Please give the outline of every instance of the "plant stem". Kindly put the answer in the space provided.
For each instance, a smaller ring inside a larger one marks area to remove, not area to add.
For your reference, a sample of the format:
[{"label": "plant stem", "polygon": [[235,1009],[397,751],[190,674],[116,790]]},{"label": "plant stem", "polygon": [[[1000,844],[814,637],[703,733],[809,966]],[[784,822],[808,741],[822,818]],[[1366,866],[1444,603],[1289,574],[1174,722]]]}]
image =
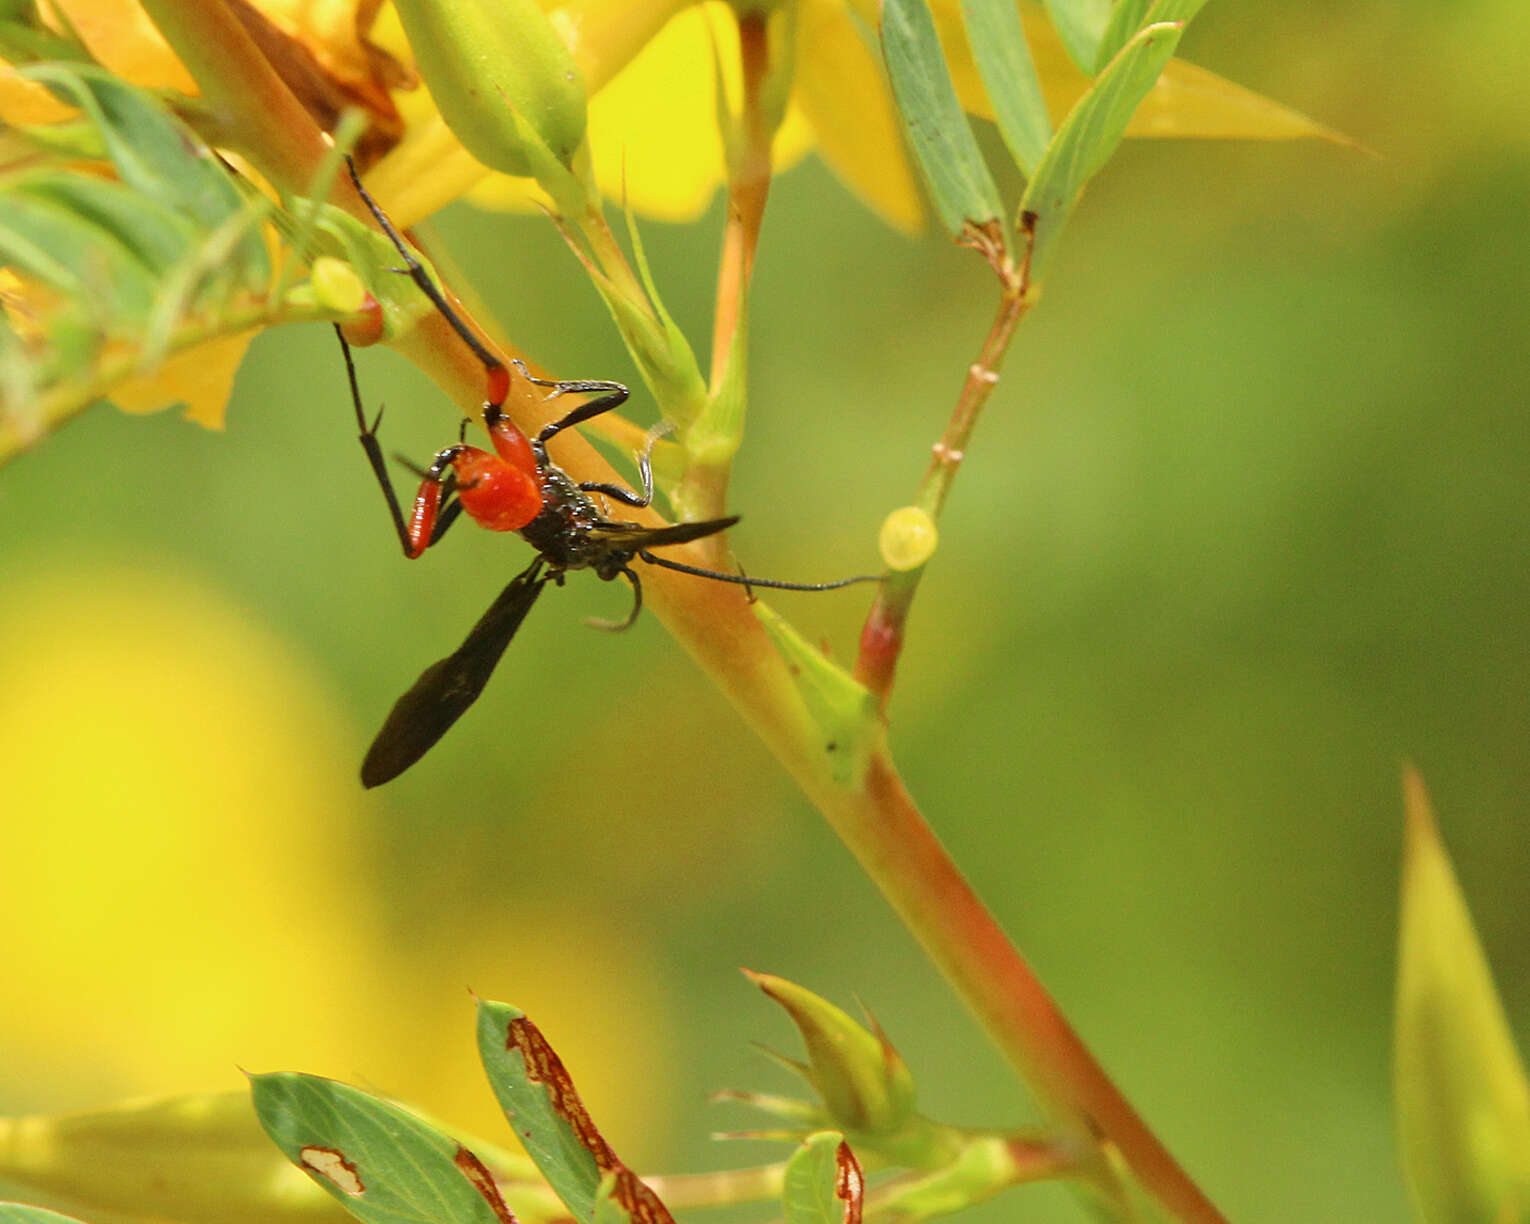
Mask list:
[{"label": "plant stem", "polygon": [[733,452],[741,438],[747,393],[747,306],[754,262],[773,173],[771,144],[781,116],[766,99],[772,78],[781,72],[779,39],[773,39],[767,16],[757,12],[737,14],[743,104],[728,144],[728,203],[718,270],[709,378],[710,399],[706,410],[705,433],[724,439],[723,458],[693,455],[682,483],[675,491],[676,505],[695,517],[712,517],[724,513]]},{"label": "plant stem", "polygon": [[762,105],[763,83],[770,69],[768,32],[765,18],[758,13],[739,16],[739,41],[744,103],[739,125],[735,159],[728,181],[728,206],[716,290],[710,380],[713,390],[720,384],[734,344],[744,342],[743,315],[772,177],[771,142],[775,131]]},{"label": "plant stem", "polygon": [[[838,782],[818,729],[791,675],[742,590],[648,567],[643,575],[649,605],[723,691],[820,810],[1013,1065],[1032,1083],[1043,1105],[1065,1125],[1110,1140],[1145,1187],[1183,1220],[1213,1224],[1223,1219],[1181,1170],[1098,1066],[1019,953],[971,890],[915,807],[882,744],[873,749],[860,786]],[[294,116],[280,95],[288,93],[224,6],[204,0],[145,0],[152,16],[264,171],[288,190],[304,189],[324,152],[321,134],[300,107]],[[921,499],[934,513],[941,505],[1013,332],[1029,304],[1023,268],[1015,285],[1007,284],[1001,307],[921,490]],[[396,344],[461,404],[477,406],[483,392],[483,367],[434,312]],[[750,142],[763,158],[735,190],[741,209],[730,216],[735,236],[725,244],[727,270],[720,279],[737,311],[743,303],[769,181],[768,138],[762,126]],[[558,460],[576,479],[610,481],[615,475],[585,439],[570,430],[558,438]],[[549,408],[524,379],[515,379],[506,409],[523,429],[535,429],[550,416]],[[337,201],[362,216],[366,210],[342,179]],[[646,508],[629,514],[636,521],[658,522]],[[906,616],[908,600],[891,607],[890,616]],[[273,125],[263,109],[285,116]],[[737,325],[726,333],[739,343]]]},{"label": "plant stem", "polygon": [[[932,458],[913,502],[938,520],[978,419],[999,379],[1002,364],[1017,327],[1034,302],[1028,271],[1029,235],[1025,255],[1017,267],[1008,257],[996,227],[990,231],[970,231],[967,242],[985,255],[1000,281],[1000,297],[992,323],[975,360],[969,365],[963,386],[941,439],[932,447]],[[876,698],[884,712],[891,694],[897,662],[902,650],[906,622],[925,567],[888,573],[863,627],[854,675]]]},{"label": "plant stem", "polygon": [[211,141],[249,153],[279,188],[294,193],[306,188],[327,150],[321,130],[263,55],[231,8],[217,0],[142,0],[144,8],[196,82],[217,132],[209,133]]}]

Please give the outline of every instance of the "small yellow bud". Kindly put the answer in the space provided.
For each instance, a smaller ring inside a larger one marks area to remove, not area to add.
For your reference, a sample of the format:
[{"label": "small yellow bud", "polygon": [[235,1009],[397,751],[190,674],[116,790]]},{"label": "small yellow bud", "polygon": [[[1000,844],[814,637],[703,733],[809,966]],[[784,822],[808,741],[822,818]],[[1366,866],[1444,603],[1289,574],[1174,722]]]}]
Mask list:
[{"label": "small yellow bud", "polygon": [[938,533],[935,522],[925,510],[917,506],[905,506],[891,512],[883,522],[879,535],[879,546],[883,561],[894,571],[912,570],[926,563],[935,551],[938,543]]},{"label": "small yellow bud", "polygon": [[351,265],[333,256],[321,255],[314,260],[311,269],[311,278],[315,299],[321,306],[339,312],[354,314],[362,310],[368,295],[366,287]]}]

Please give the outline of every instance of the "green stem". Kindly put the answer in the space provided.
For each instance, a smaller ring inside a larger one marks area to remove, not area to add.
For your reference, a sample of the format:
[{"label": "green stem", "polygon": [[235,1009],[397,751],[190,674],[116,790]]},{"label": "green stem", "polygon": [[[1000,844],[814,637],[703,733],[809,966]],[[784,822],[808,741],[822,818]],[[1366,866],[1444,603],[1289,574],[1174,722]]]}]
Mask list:
[{"label": "green stem", "polygon": [[328,148],[322,132],[261,52],[231,9],[219,0],[142,0],[143,7],[197,83],[204,107],[216,130],[207,134],[212,142],[247,152],[280,190],[297,194],[308,187]]},{"label": "green stem", "polygon": [[[931,462],[921,482],[914,503],[938,521],[977,422],[999,380],[1001,367],[1017,328],[1035,300],[1029,280],[1027,259],[1016,268],[1004,252],[998,232],[971,232],[967,242],[984,253],[1000,280],[1000,297],[992,323],[975,360],[969,365],[963,386],[941,439],[933,447]],[[888,703],[903,642],[906,622],[925,567],[888,574],[863,627],[855,676],[875,696],[884,711]]]}]

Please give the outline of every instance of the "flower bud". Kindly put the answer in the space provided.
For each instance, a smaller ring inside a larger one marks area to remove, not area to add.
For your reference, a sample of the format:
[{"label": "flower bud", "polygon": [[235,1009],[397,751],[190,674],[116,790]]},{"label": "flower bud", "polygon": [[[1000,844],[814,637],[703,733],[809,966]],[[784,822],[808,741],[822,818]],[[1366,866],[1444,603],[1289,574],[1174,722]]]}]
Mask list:
[{"label": "flower bud", "polygon": [[395,6],[416,59],[416,63],[447,126],[474,157],[488,167],[510,175],[540,177],[550,158],[567,169],[585,137],[587,93],[572,55],[535,0],[396,0]]}]

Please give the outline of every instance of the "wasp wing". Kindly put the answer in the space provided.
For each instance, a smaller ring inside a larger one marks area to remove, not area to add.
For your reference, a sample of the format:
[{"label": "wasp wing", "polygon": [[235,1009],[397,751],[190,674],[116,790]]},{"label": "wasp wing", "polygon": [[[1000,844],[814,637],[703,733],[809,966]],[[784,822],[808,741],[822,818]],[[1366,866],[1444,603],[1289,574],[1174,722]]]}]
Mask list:
[{"label": "wasp wing", "polygon": [[543,563],[539,557],[528,569],[510,581],[455,652],[428,667],[410,689],[398,699],[366,755],[360,774],[363,786],[371,788],[393,779],[420,759],[477,699],[503,654],[548,580],[540,571]]},{"label": "wasp wing", "polygon": [[739,521],[739,516],[729,516],[724,518],[680,523],[655,528],[640,524],[617,521],[605,521],[589,528],[589,535],[633,552],[685,543],[724,531]]}]

